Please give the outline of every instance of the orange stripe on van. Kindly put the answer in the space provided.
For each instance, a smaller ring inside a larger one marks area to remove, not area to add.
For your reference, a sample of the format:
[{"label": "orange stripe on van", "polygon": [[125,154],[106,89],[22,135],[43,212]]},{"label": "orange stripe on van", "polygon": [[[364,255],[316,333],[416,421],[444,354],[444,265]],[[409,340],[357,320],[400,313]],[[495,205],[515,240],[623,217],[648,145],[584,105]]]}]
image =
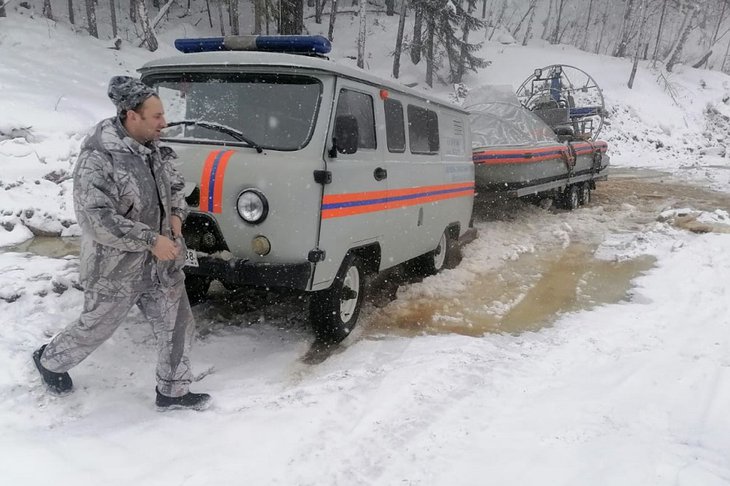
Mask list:
[{"label": "orange stripe on van", "polygon": [[474,195],[474,182],[462,182],[452,184],[396,189],[389,191],[377,191],[343,194],[328,195],[323,198],[322,211],[322,218],[324,219],[364,214],[434,202],[460,197],[470,196]]},{"label": "orange stripe on van", "polygon": [[221,151],[216,149],[209,154],[204,164],[201,176],[200,185],[200,190],[199,209],[202,211],[207,211],[208,207],[210,178],[211,172],[216,158]]},{"label": "orange stripe on van", "polygon": [[229,160],[233,154],[233,151],[227,151],[221,158],[218,164],[215,176],[214,190],[213,195],[213,204],[212,213],[222,213],[222,203],[223,187],[226,167]]}]

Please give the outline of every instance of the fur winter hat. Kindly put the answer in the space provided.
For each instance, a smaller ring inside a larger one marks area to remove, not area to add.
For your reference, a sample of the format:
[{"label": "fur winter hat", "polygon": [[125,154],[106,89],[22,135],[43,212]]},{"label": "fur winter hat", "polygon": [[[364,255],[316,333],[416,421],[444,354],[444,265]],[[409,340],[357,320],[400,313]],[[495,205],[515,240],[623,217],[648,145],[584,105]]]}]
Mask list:
[{"label": "fur winter hat", "polygon": [[121,114],[127,111],[135,109],[151,96],[156,96],[155,90],[145,84],[138,79],[127,76],[115,76],[110,79],[108,90],[108,95],[117,108],[117,113]]}]

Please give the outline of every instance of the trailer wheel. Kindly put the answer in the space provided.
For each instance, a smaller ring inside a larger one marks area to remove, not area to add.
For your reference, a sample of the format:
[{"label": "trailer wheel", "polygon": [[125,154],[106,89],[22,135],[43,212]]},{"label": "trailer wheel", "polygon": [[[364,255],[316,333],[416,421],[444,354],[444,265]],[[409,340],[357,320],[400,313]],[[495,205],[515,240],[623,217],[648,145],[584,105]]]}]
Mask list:
[{"label": "trailer wheel", "polygon": [[592,200],[592,190],[590,182],[586,182],[582,184],[580,191],[580,205],[589,205]]},{"label": "trailer wheel", "polygon": [[580,204],[580,189],[577,184],[573,184],[568,186],[564,192],[562,198],[562,205],[564,209],[573,210],[577,209]]},{"label": "trailer wheel", "polygon": [[310,302],[310,318],[316,338],[321,342],[330,343],[339,343],[347,337],[354,327],[357,321],[361,306],[364,292],[364,274],[362,261],[355,254],[347,254],[334,281],[329,289],[316,292],[312,294]]},{"label": "trailer wheel", "polygon": [[211,278],[199,275],[192,275],[186,274],[185,279],[185,287],[188,297],[189,302],[191,306],[195,305],[203,301],[206,296],[211,283]]}]

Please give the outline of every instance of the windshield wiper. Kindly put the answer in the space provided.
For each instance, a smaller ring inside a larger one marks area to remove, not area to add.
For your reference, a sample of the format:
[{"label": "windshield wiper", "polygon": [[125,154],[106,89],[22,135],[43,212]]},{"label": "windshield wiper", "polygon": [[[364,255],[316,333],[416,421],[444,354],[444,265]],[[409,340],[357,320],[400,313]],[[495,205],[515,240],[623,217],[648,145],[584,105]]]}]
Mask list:
[{"label": "windshield wiper", "polygon": [[197,126],[219,132],[232,136],[236,141],[243,142],[256,149],[257,153],[262,153],[264,149],[260,145],[248,138],[240,131],[234,128],[224,125],[212,122],[193,120],[182,120],[168,123],[166,127],[180,126],[178,125],[187,126]]}]

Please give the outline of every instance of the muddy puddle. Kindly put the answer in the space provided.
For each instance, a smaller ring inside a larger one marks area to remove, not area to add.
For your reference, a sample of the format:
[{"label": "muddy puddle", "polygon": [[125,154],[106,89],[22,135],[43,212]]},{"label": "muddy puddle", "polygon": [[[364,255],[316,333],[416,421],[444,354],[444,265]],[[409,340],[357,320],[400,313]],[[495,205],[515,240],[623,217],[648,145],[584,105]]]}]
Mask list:
[{"label": "muddy puddle", "polygon": [[417,299],[376,311],[367,326],[366,334],[389,334],[406,335],[455,333],[472,336],[480,336],[490,332],[516,333],[537,330],[552,323],[560,314],[593,308],[598,305],[617,302],[626,298],[631,286],[631,280],[653,266],[654,258],[646,257],[618,262],[595,259],[593,255],[596,247],[583,244],[572,244],[565,249],[547,248],[523,256],[496,271],[481,275],[458,298],[438,299],[440,298]]}]

